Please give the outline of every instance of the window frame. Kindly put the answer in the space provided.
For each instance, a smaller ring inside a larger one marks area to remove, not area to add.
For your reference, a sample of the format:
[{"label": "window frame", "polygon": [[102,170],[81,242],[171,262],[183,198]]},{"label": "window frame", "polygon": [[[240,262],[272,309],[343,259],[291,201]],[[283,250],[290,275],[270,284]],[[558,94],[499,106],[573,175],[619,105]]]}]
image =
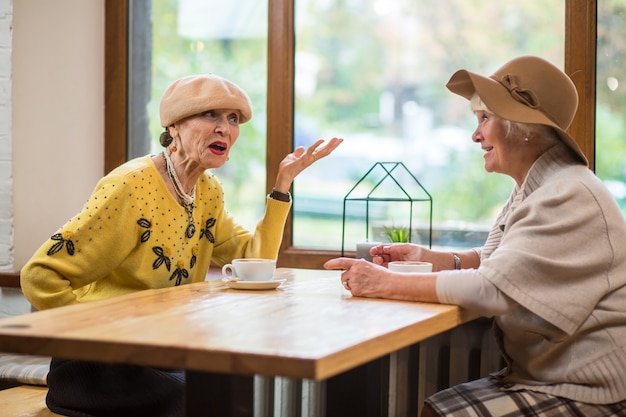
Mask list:
[{"label": "window frame", "polygon": [[[279,163],[285,155],[293,150],[293,136],[294,76],[294,53],[295,43],[294,0],[268,0],[268,63],[267,128],[266,192],[269,192],[276,176]],[[565,0],[565,51],[564,64],[566,73],[571,74],[579,95],[579,106],[578,111],[569,130],[590,161],[590,168],[594,169],[595,150],[596,52],[597,0]],[[126,161],[127,147],[127,109],[128,23],[130,0],[106,0],[105,5],[105,133],[104,162],[105,174]],[[280,267],[320,268],[327,259],[341,255],[339,250],[313,250],[293,247],[292,213],[290,213],[286,225],[278,261]]]}]

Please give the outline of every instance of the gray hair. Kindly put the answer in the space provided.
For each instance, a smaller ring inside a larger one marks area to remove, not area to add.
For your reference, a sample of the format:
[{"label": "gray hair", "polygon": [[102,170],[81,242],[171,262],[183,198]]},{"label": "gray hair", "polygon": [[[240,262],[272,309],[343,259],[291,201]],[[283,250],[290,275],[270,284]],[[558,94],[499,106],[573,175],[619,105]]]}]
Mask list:
[{"label": "gray hair", "polygon": [[507,119],[501,118],[487,107],[487,106],[478,95],[477,93],[474,93],[470,100],[470,105],[473,112],[483,111],[500,118],[504,124],[507,139],[513,140],[517,138],[522,138],[530,136],[543,140],[551,144],[557,143],[560,139],[554,129],[550,126],[539,124],[535,124],[516,122]]}]

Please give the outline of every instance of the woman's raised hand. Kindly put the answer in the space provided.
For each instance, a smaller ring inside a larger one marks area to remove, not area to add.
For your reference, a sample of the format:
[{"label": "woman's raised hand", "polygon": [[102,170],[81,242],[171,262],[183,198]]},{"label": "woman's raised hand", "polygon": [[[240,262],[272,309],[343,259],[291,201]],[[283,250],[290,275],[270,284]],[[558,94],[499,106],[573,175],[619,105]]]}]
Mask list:
[{"label": "woman's raised hand", "polygon": [[295,177],[304,170],[310,166],[316,161],[329,155],[343,142],[343,138],[332,138],[324,146],[320,147],[324,142],[324,139],[319,139],[307,149],[301,146],[296,149],[282,160],[280,164],[274,188],[276,191],[284,193],[288,192]]}]

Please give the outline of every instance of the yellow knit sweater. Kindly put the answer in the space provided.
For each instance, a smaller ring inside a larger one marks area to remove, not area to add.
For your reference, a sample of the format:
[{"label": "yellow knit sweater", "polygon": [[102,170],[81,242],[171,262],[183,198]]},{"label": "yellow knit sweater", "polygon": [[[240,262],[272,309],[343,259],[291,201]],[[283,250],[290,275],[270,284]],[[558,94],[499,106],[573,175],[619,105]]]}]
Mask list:
[{"label": "yellow knit sweater", "polygon": [[192,217],[197,231],[190,239],[185,236],[189,215],[171,194],[150,157],[146,156],[129,161],[102,178],[80,213],[71,219],[41,246],[21,271],[21,286],[27,298],[38,310],[106,298],[145,289],[159,288],[203,281],[211,263],[222,265],[237,257],[253,257],[276,258],[281,243],[284,226],[291,204],[267,198],[265,215],[253,233],[238,225],[224,207],[223,190],[217,178],[206,172],[196,183],[196,199]]}]

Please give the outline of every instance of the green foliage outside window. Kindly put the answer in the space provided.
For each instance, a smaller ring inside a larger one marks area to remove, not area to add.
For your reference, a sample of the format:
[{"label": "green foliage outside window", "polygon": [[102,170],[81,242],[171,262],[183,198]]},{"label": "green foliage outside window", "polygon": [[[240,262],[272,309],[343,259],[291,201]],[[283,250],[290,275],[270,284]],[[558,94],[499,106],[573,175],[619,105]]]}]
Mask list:
[{"label": "green foliage outside window", "polygon": [[[294,243],[304,246],[340,247],[341,207],[343,196],[374,162],[397,157],[410,168],[433,196],[435,225],[461,228],[488,228],[514,185],[508,177],[484,172],[481,150],[470,139],[476,123],[467,103],[447,91],[444,86],[451,73],[462,67],[487,74],[515,55],[537,54],[563,65],[565,0],[530,2],[490,0],[338,1],[298,0],[296,4],[295,145],[307,145],[315,139],[344,136],[345,154],[338,153],[295,182]],[[265,188],[267,37],[216,37],[188,36],[188,25],[181,27],[181,4],[209,4],[206,0],[152,0],[152,68],[151,97],[148,107],[153,148],[160,151],[158,109],[159,97],[170,82],[186,74],[214,72],[237,82],[250,94],[256,112],[252,122],[244,125],[229,162],[216,173],[225,184],[230,209],[239,218],[259,219],[264,202],[258,191]],[[624,189],[623,203],[626,207],[626,97],[622,92],[626,52],[620,46],[626,35],[626,0],[599,2],[598,19],[597,155],[595,163],[599,176]],[[381,111],[388,97],[393,97],[392,116]],[[243,7],[235,0],[230,5],[222,2],[207,7]],[[198,20],[211,27],[210,13]],[[315,204],[322,209],[313,213]]]}]

